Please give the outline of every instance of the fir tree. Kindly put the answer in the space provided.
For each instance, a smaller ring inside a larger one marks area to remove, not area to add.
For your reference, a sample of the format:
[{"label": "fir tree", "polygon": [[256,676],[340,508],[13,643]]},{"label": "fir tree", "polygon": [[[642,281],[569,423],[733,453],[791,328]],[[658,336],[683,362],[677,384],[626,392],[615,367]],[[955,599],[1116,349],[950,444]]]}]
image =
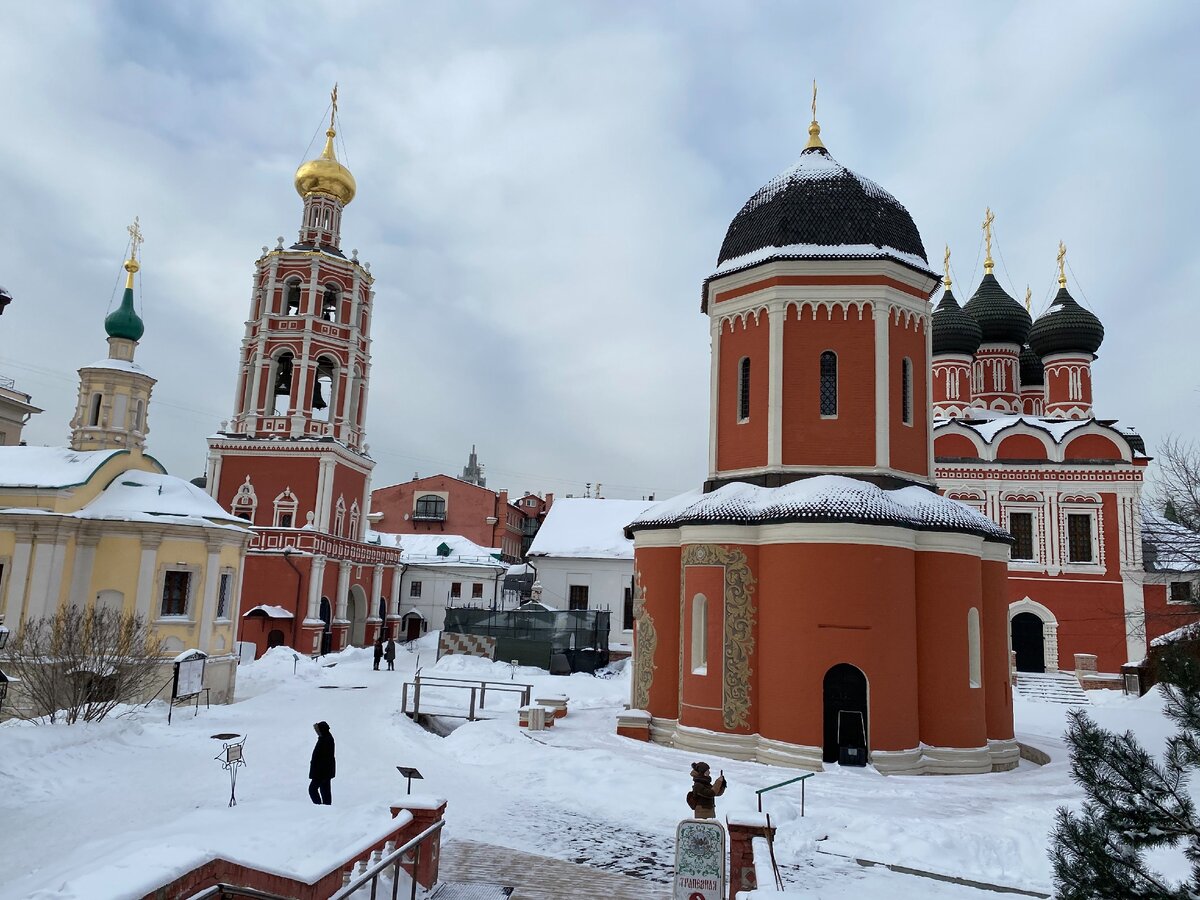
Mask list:
[{"label": "fir tree", "polygon": [[[1071,754],[1071,777],[1085,789],[1086,800],[1079,814],[1059,808],[1051,852],[1057,897],[1067,900],[1092,900],[1098,898],[1143,898],[1147,900],[1195,900],[1200,897],[1200,817],[1189,793],[1189,779],[1200,763],[1200,662],[1180,652],[1165,657],[1160,668],[1166,713],[1179,728],[1158,761],[1144,749],[1131,732],[1116,734],[1099,727],[1082,710],[1071,711],[1067,739]],[[1180,847],[1192,870],[1186,882],[1175,884],[1153,870],[1145,860],[1145,851],[1162,847]]]}]

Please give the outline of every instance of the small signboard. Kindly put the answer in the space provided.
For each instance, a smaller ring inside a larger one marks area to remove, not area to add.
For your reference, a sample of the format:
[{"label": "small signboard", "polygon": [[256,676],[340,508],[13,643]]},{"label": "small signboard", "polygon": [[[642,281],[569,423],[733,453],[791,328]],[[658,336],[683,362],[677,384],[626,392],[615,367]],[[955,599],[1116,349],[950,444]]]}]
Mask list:
[{"label": "small signboard", "polygon": [[726,900],[726,862],[725,829],[720,823],[710,819],[685,819],[677,825],[675,866],[672,900]]},{"label": "small signboard", "polygon": [[193,696],[203,691],[203,680],[206,658],[200,654],[177,662],[173,695],[173,699],[180,699]]}]

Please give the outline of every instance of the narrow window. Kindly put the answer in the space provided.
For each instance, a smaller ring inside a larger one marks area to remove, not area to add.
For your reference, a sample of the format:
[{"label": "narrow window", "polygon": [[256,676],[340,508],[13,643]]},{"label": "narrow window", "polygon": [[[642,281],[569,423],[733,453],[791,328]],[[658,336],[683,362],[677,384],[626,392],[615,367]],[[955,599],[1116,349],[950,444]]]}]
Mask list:
[{"label": "narrow window", "polygon": [[707,598],[702,594],[696,594],[692,602],[691,643],[691,669],[694,674],[707,674]]},{"label": "narrow window", "polygon": [[336,362],[328,357],[322,356],[318,358],[311,400],[314,421],[329,422],[331,415],[331,410],[335,407],[334,396],[334,387],[336,383]]},{"label": "narrow window", "polygon": [[912,413],[913,409],[912,398],[912,364],[911,359],[905,357],[902,361],[901,381],[902,397],[902,424],[912,425]]},{"label": "narrow window", "polygon": [[338,321],[338,308],[340,295],[337,286],[331,283],[325,285],[322,303],[322,317],[325,321],[332,322]]},{"label": "narrow window", "polygon": [[820,412],[821,417],[836,417],[838,413],[838,388],[837,357],[833,351],[825,351],[820,355],[819,388]]},{"label": "narrow window", "polygon": [[483,583],[472,583],[472,591],[471,595],[472,599],[483,599]]},{"label": "narrow window", "polygon": [[750,414],[750,360],[748,357],[741,360],[739,366],[738,399],[738,422],[748,421]]},{"label": "narrow window", "polygon": [[968,641],[969,663],[969,686],[973,688],[981,687],[982,682],[981,675],[980,634],[979,613],[977,608],[972,607],[968,613]]},{"label": "narrow window", "polygon": [[335,534],[340,537],[343,536],[345,515],[346,510],[343,497],[339,496],[335,509]]},{"label": "narrow window", "polygon": [[1088,514],[1069,514],[1067,518],[1068,532],[1068,549],[1070,562],[1089,563],[1093,561],[1092,534],[1092,517]]},{"label": "narrow window", "polygon": [[571,585],[569,588],[569,610],[576,610],[585,611],[588,609],[589,595],[589,587],[586,585]]},{"label": "narrow window", "polygon": [[89,426],[99,426],[100,418],[102,396],[99,392],[92,395],[88,422]]},{"label": "narrow window", "polygon": [[450,589],[450,597],[453,599],[461,598],[461,583],[457,582],[452,582]]},{"label": "narrow window", "polygon": [[167,571],[164,576],[161,610],[162,617],[173,616],[183,616],[187,614],[187,607],[190,573],[186,571]]},{"label": "narrow window", "polygon": [[633,631],[634,625],[633,588],[627,585],[624,590],[623,615],[623,621],[622,628],[626,631]]},{"label": "narrow window", "polygon": [[1009,529],[1015,540],[1010,557],[1014,560],[1034,560],[1033,539],[1033,514],[1028,512],[1015,512],[1009,514]]},{"label": "narrow window", "polygon": [[228,604],[232,574],[227,572],[221,574],[219,580],[216,615],[216,619],[224,619],[228,617]]},{"label": "narrow window", "polygon": [[133,430],[139,432],[143,431],[143,421],[144,403],[142,400],[138,400],[135,405],[135,409],[133,425]]},{"label": "narrow window", "polygon": [[287,281],[286,292],[286,315],[291,316],[300,315],[301,291],[301,282],[297,279]]},{"label": "narrow window", "polygon": [[274,404],[273,411],[276,416],[286,414],[291,402],[291,396],[294,358],[292,352],[284,352],[278,358],[275,364],[274,395]]},{"label": "narrow window", "polygon": [[412,581],[410,584],[410,597],[415,598],[420,598],[422,595],[422,581]]}]

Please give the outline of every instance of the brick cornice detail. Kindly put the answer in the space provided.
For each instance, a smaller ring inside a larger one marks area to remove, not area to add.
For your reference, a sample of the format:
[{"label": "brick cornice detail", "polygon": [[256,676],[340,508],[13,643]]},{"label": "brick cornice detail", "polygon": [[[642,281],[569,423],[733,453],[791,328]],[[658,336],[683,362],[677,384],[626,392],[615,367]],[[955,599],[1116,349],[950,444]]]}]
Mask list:
[{"label": "brick cornice detail", "polygon": [[837,275],[826,274],[824,275],[780,275],[762,279],[739,287],[717,293],[713,302],[718,303],[730,300],[768,288],[783,286],[879,286],[890,287],[922,300],[927,300],[930,294],[887,275],[874,274]]}]

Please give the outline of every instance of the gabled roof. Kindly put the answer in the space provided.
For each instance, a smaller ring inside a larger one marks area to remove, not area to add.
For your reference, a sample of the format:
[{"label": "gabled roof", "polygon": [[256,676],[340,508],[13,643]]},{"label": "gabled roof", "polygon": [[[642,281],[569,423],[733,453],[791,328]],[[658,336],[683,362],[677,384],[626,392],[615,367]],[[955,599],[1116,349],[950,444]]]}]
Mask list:
[{"label": "gabled roof", "polygon": [[77,451],[67,447],[12,446],[0,448],[0,488],[66,488],[86,483],[105,462],[120,454],[130,452],[126,450]]},{"label": "gabled roof", "polygon": [[1113,420],[1081,419],[1057,419],[1027,415],[1011,415],[989,416],[987,410],[977,410],[981,418],[935,418],[933,422],[934,439],[944,434],[959,433],[967,435],[976,443],[984,447],[994,447],[1011,433],[1033,433],[1052,446],[1062,448],[1072,438],[1083,432],[1100,434],[1111,439],[1119,447],[1128,446],[1130,459],[1147,459],[1140,438],[1130,429],[1116,429]]},{"label": "gabled roof", "polygon": [[1200,534],[1181,524],[1173,522],[1149,510],[1143,509],[1142,518],[1142,538],[1143,568],[1149,572],[1200,573]]},{"label": "gabled roof", "polygon": [[598,559],[633,559],[633,541],[626,536],[626,527],[655,505],[654,501],[577,498],[556,498],[531,545],[528,556]]}]

